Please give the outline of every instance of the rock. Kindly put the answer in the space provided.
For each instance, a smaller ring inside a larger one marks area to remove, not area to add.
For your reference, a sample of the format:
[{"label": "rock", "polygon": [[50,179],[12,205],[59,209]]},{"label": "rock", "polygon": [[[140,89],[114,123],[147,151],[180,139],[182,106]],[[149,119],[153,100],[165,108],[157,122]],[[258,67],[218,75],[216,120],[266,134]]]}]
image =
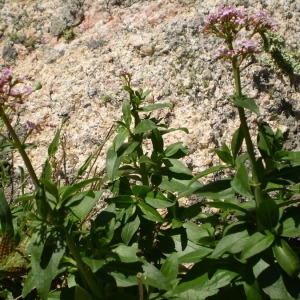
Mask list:
[{"label": "rock", "polygon": [[8,61],[12,61],[16,59],[18,55],[17,51],[12,45],[8,44],[6,45],[4,45],[2,52],[2,56],[3,60]]}]

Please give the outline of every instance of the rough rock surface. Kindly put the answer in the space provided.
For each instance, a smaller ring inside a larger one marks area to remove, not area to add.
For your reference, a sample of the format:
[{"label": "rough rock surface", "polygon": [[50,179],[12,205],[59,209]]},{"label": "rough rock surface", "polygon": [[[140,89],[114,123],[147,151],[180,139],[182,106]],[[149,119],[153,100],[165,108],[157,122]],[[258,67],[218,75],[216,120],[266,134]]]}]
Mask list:
[{"label": "rough rock surface", "polygon": [[[190,133],[177,132],[166,138],[166,143],[180,140],[191,149],[191,155],[184,160],[195,173],[217,162],[217,158],[209,149],[221,146],[224,141],[229,141],[238,124],[236,110],[231,105],[229,97],[233,92],[233,82],[229,64],[215,60],[215,49],[220,42],[214,36],[205,36],[199,33],[198,27],[206,18],[208,14],[223,5],[234,5],[256,11],[264,10],[280,23],[279,33],[287,39],[287,49],[300,53],[299,36],[300,3],[294,0],[206,0],[66,0],[0,0],[1,17],[0,24],[0,44],[1,66],[11,66],[17,74],[29,74],[31,85],[41,83],[43,88],[32,94],[26,106],[20,113],[19,124],[24,123],[27,119],[34,120],[50,111],[54,111],[56,122],[60,122],[59,116],[64,115],[69,117],[64,129],[64,138],[67,155],[67,171],[71,175],[101,143],[115,120],[121,115],[121,103],[126,95],[122,90],[122,82],[116,72],[123,66],[133,67],[135,71],[133,86],[152,90],[149,102],[172,102],[175,108],[169,114],[167,110],[162,113],[172,127],[187,127]],[[295,88],[290,86],[289,79],[278,72],[254,63],[242,72],[244,93],[256,98],[261,106],[261,118],[269,121],[274,128],[280,128],[287,134],[287,149],[300,150],[299,93]],[[34,166],[40,170],[47,153],[47,145],[55,133],[50,127],[41,134],[35,134],[30,138],[39,146],[30,152]],[[98,171],[104,167],[104,151],[98,162]],[[249,119],[255,128],[255,115],[249,115]],[[17,158],[15,166],[23,162]]]}]

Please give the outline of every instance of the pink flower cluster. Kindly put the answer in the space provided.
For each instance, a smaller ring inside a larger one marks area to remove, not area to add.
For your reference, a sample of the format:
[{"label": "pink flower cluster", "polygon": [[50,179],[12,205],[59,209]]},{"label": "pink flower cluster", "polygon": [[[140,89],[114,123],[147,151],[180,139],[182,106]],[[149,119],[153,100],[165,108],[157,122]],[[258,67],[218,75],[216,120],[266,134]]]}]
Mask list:
[{"label": "pink flower cluster", "polygon": [[132,76],[134,71],[134,69],[125,67],[124,67],[120,69],[119,72],[119,76]]},{"label": "pink flower cluster", "polygon": [[243,10],[239,10],[231,5],[227,7],[221,8],[215,12],[209,15],[207,21],[205,25],[199,27],[199,30],[204,33],[213,33],[217,35],[222,38],[226,38],[228,35],[233,36],[244,27],[246,26],[248,21],[248,17],[247,12]]},{"label": "pink flower cluster", "polygon": [[242,60],[243,59],[250,54],[259,53],[260,51],[260,44],[255,40],[242,39],[240,40],[236,40],[234,49],[230,49],[223,47],[219,47],[217,50],[217,58],[226,59],[231,59],[231,58],[240,56]]},{"label": "pink flower cluster", "polygon": [[32,92],[32,88],[30,86],[24,85],[23,84],[22,90],[21,90],[15,86],[21,83],[24,83],[24,79],[28,76],[25,76],[21,78],[13,79],[13,73],[11,69],[5,68],[0,71],[0,105],[11,107],[13,109],[14,109],[24,103],[25,98],[24,97]]},{"label": "pink flower cluster", "polygon": [[[215,34],[216,36],[225,40],[227,48],[218,47],[217,52],[217,58],[229,59],[238,58],[237,62],[240,63],[248,56],[260,52],[260,46],[258,42],[252,38],[257,33],[261,34],[269,30],[276,29],[277,23],[272,21],[268,15],[264,12],[260,12],[252,14],[248,14],[247,11],[238,9],[232,6],[221,8],[209,16],[204,26],[200,26],[199,30],[204,33],[211,34]],[[247,32],[248,38],[239,38],[244,35],[238,33],[243,29]]]},{"label": "pink flower cluster", "polygon": [[27,131],[31,131],[35,130],[39,133],[46,127],[56,127],[56,124],[53,122],[52,117],[53,113],[54,112],[46,114],[44,117],[40,117],[37,121],[37,122],[26,121],[25,128]]},{"label": "pink flower cluster", "polygon": [[207,21],[204,26],[200,26],[199,30],[204,33],[213,33],[220,37],[223,37],[224,39],[231,38],[237,34],[240,30],[244,28],[248,31],[252,31],[254,35],[254,33],[259,32],[263,32],[268,30],[272,30],[276,28],[278,24],[270,19],[270,17],[264,12],[260,12],[253,14],[248,14],[247,11],[238,9],[232,5],[227,7],[221,8],[215,12],[209,15]]},{"label": "pink flower cluster", "polygon": [[277,28],[278,26],[278,22],[275,21],[270,18],[267,13],[263,12],[258,12],[258,13],[251,15],[248,22],[252,27],[254,32],[264,32],[269,30],[273,30]]}]

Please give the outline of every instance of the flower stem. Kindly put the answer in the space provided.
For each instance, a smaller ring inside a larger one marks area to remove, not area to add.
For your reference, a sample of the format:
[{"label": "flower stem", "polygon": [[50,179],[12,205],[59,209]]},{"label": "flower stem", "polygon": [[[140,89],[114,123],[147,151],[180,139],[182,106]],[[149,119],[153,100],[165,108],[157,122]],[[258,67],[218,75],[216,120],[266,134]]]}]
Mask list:
[{"label": "flower stem", "polygon": [[[261,184],[258,169],[254,152],[254,149],[250,134],[249,129],[247,122],[247,117],[246,119],[244,108],[239,106],[238,109],[239,117],[240,119],[242,132],[245,139],[247,150],[249,157],[252,174],[252,181],[254,189],[254,195],[257,208],[262,201],[262,197]],[[242,93],[240,75],[240,70],[235,60],[233,60],[232,63],[234,75],[236,95],[237,98],[240,99],[242,98]]]},{"label": "flower stem", "polygon": [[14,141],[15,146],[19,152],[23,160],[31,178],[35,187],[38,188],[40,185],[39,181],[33,167],[29,158],[24,148],[24,146],[21,142],[18,136],[12,126],[2,106],[0,106],[0,115],[11,136],[13,141]]},{"label": "flower stem", "polygon": [[101,289],[95,280],[93,274],[88,266],[83,261],[72,237],[69,233],[66,233],[66,240],[67,246],[73,257],[76,262],[77,267],[81,275],[83,280],[89,289],[92,293],[94,298],[99,300],[104,299],[103,295],[101,293]]}]

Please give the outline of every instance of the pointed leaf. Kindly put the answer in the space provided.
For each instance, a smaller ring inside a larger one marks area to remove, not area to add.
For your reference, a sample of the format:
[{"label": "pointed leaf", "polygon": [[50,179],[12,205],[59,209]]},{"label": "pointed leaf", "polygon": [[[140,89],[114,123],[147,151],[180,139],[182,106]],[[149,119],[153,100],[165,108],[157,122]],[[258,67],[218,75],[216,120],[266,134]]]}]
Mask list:
[{"label": "pointed leaf", "polygon": [[235,160],[242,146],[242,145],[244,138],[242,131],[243,130],[239,127],[234,133],[232,138],[231,145],[231,149],[233,157],[234,161]]},{"label": "pointed leaf", "polygon": [[176,279],[177,277],[179,266],[178,258],[178,254],[175,252],[168,256],[167,258],[163,264],[160,270],[163,275],[170,281]]},{"label": "pointed leaf", "polygon": [[275,237],[272,233],[267,234],[263,234],[259,232],[257,232],[249,237],[244,245],[244,248],[241,254],[241,255],[240,259],[245,260],[257,254],[262,252],[271,246],[275,239]]},{"label": "pointed leaf", "polygon": [[280,214],[278,205],[276,203],[270,196],[266,195],[264,195],[264,197],[257,210],[257,214],[260,222],[262,226],[263,225],[265,229],[270,229],[270,230],[276,227],[278,223],[279,219],[279,214]]},{"label": "pointed leaf", "polygon": [[120,128],[119,132],[118,133],[114,139],[113,142],[114,151],[117,152],[125,140],[129,135],[129,132],[127,128]]},{"label": "pointed leaf", "polygon": [[61,259],[65,251],[65,243],[64,234],[60,231],[55,231],[53,230],[50,234],[40,231],[34,234],[32,238],[32,242],[30,247],[31,253],[31,260],[32,270],[36,286],[39,296],[43,299],[48,299],[48,295],[51,283],[58,271],[58,267]]},{"label": "pointed leaf", "polygon": [[290,277],[294,277],[299,275],[300,269],[300,263],[298,255],[295,253],[284,239],[280,239],[273,247],[273,252],[275,256],[278,263],[281,267]]},{"label": "pointed leaf", "polygon": [[141,107],[138,108],[138,112],[139,111],[147,112],[156,110],[164,108],[172,108],[172,104],[166,103],[158,103],[156,104],[152,104],[147,106]]},{"label": "pointed leaf", "polygon": [[94,192],[90,191],[86,192],[84,198],[80,201],[81,202],[76,204],[76,206],[72,207],[72,214],[70,217],[74,220],[75,218],[81,220],[81,221],[88,216],[88,215],[92,210],[95,206],[98,201],[105,191],[106,190],[101,190]]},{"label": "pointed leaf", "polygon": [[235,105],[240,107],[248,109],[258,115],[260,115],[259,108],[256,103],[254,99],[252,98],[244,97],[241,99],[235,99],[234,102]]},{"label": "pointed leaf", "polygon": [[252,199],[253,195],[250,187],[249,178],[248,172],[245,165],[244,164],[240,164],[238,168],[235,176],[231,182],[231,185],[236,192],[241,195]]},{"label": "pointed leaf", "polygon": [[106,165],[107,175],[109,180],[113,180],[116,176],[116,174],[118,170],[122,160],[122,157],[117,155],[117,153],[115,152],[113,147],[111,147],[107,152]]},{"label": "pointed leaf", "polygon": [[167,159],[163,159],[163,161],[167,168],[171,171],[175,173],[183,174],[192,175],[192,173],[190,169],[183,164],[183,163],[176,159],[169,158]]},{"label": "pointed leaf", "polygon": [[144,119],[146,120],[142,120],[136,127],[134,131],[134,134],[145,133],[143,132],[149,131],[153,129],[157,128],[157,126],[154,122],[149,119]]},{"label": "pointed leaf", "polygon": [[139,228],[140,224],[140,220],[138,216],[136,216],[133,220],[127,221],[123,228],[122,227],[121,235],[123,242],[127,245],[129,244],[132,238]]},{"label": "pointed leaf", "polygon": [[248,237],[249,236],[247,231],[245,229],[244,231],[231,234],[227,235],[223,237],[222,238],[217,245],[211,256],[213,258],[219,258],[224,254],[227,252],[235,254],[236,253],[241,252],[246,241]]},{"label": "pointed leaf", "polygon": [[62,125],[56,132],[56,133],[53,139],[48,148],[48,159],[52,158],[55,153],[57,152],[59,144],[61,129],[62,129]]},{"label": "pointed leaf", "polygon": [[141,210],[143,214],[142,215],[145,219],[156,222],[164,222],[164,220],[161,216],[157,211],[157,210],[152,207],[146,203],[142,202],[140,202],[139,201],[138,206]]}]

